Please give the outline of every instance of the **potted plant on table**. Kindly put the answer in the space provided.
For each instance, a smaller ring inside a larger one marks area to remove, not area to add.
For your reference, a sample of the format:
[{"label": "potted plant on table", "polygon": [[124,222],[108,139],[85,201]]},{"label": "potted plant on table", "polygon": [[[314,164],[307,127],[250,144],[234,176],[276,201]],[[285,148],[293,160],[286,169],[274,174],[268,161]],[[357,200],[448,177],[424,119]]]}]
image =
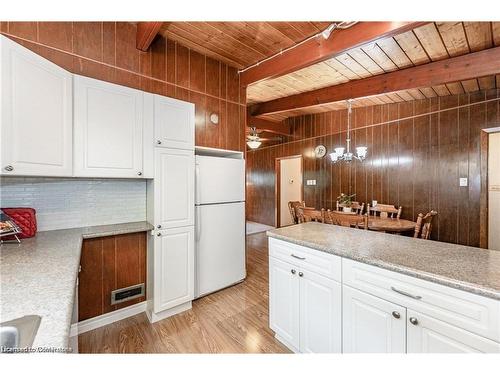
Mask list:
[{"label": "potted plant on table", "polygon": [[338,202],[340,208],[341,207],[344,212],[352,212],[352,208],[353,198],[354,198],[356,194],[348,195],[344,193],[340,193],[342,194],[336,198]]}]

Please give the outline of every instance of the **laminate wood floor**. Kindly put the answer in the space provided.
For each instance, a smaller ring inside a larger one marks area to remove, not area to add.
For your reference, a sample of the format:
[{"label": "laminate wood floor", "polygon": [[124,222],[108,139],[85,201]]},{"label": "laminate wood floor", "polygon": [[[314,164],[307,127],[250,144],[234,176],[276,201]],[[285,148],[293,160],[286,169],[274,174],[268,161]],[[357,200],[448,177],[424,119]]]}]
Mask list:
[{"label": "laminate wood floor", "polygon": [[194,301],[193,309],[150,325],[145,312],[115,323],[79,335],[79,353],[289,353],[289,350],[276,340],[273,333],[269,328],[268,315],[268,247],[265,232],[247,236],[247,279],[242,283]]}]

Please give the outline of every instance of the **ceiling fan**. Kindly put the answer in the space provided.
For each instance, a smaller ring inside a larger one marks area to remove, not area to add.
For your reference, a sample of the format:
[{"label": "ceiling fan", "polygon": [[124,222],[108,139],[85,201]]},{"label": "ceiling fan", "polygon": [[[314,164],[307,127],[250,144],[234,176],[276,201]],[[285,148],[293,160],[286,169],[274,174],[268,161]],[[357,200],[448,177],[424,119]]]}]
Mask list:
[{"label": "ceiling fan", "polygon": [[256,128],[255,127],[251,127],[249,133],[246,138],[248,147],[252,149],[256,149],[263,143],[261,142],[266,142],[283,141],[282,137],[276,136],[278,137],[266,138],[262,138],[258,135],[262,132],[258,132]]}]

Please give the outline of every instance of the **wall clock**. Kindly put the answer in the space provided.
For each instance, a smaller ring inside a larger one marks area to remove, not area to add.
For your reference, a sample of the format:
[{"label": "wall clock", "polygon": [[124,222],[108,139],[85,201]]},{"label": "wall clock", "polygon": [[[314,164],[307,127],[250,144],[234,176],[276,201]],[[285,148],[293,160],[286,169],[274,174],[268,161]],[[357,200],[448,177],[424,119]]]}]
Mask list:
[{"label": "wall clock", "polygon": [[325,156],[327,151],[325,146],[323,145],[318,145],[315,149],[314,151],[315,155],[317,158],[321,158]]}]

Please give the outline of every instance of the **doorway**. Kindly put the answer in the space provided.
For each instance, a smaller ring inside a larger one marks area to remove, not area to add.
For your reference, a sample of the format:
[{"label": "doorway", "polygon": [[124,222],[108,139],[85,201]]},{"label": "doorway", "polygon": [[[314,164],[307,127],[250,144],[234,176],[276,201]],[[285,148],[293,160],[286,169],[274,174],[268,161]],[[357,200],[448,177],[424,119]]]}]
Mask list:
[{"label": "doorway", "polygon": [[285,157],[276,159],[276,223],[277,228],[294,224],[288,206],[288,201],[303,201],[303,162],[301,154],[295,156]]},{"label": "doorway", "polygon": [[488,230],[488,248],[492,250],[496,250],[500,251],[500,231],[498,226],[500,222],[500,132],[488,133],[488,214],[488,221],[489,225]]}]

